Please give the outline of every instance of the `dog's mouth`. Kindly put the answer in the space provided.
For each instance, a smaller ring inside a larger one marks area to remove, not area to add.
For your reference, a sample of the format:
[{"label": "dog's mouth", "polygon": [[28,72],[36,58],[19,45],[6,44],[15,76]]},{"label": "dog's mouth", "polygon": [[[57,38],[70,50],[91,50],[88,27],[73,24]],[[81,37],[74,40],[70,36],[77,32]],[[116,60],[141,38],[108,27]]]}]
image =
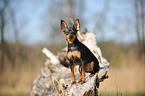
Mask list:
[{"label": "dog's mouth", "polygon": [[69,35],[69,39],[73,39],[73,35]]}]

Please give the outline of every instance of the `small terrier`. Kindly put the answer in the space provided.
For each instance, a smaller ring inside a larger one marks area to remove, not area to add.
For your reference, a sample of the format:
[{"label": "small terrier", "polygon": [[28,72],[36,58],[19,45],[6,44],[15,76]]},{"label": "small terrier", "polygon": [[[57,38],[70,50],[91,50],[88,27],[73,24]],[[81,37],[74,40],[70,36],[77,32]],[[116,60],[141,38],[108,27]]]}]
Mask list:
[{"label": "small terrier", "polygon": [[99,63],[97,59],[94,55],[89,49],[90,48],[88,48],[78,40],[77,36],[77,32],[80,28],[80,26],[79,19],[76,19],[73,25],[73,27],[68,27],[65,21],[63,20],[61,20],[61,29],[64,33],[67,41],[68,42],[68,46],[67,57],[69,59],[71,71],[72,77],[72,81],[71,85],[72,84],[76,83],[75,79],[74,70],[74,66],[75,64],[79,65],[79,71],[81,75],[81,77],[79,81],[77,82],[81,82],[81,84],[85,83],[85,72],[87,72],[91,73],[89,77],[94,76],[95,73],[99,71],[100,67],[99,68]]}]

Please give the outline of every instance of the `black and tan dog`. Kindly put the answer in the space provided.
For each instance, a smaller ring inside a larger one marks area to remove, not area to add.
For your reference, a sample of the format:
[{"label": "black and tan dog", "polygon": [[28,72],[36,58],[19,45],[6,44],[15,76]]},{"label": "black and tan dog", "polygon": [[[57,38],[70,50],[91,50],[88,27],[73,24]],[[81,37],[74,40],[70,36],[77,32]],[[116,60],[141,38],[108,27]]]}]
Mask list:
[{"label": "black and tan dog", "polygon": [[92,74],[89,76],[93,76],[96,72],[98,72],[100,68],[99,66],[99,62],[98,61],[91,51],[83,44],[78,40],[77,36],[77,32],[80,28],[80,26],[79,19],[76,19],[73,25],[73,27],[68,27],[65,21],[63,20],[61,20],[61,29],[64,33],[67,41],[68,43],[68,47],[67,56],[69,60],[70,64],[71,71],[72,75],[72,84],[76,83],[75,79],[74,70],[74,66],[75,64],[79,65],[79,71],[81,75],[81,80],[80,78],[79,82],[84,83],[85,81],[85,72],[88,72]]}]

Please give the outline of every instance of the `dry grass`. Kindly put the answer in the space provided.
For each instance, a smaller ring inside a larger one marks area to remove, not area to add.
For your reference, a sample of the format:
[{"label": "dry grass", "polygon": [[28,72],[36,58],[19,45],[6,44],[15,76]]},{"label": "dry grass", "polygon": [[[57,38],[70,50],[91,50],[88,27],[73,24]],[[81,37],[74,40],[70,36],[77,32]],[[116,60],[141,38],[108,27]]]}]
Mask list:
[{"label": "dry grass", "polygon": [[132,55],[131,57],[124,59],[124,63],[123,61],[120,67],[110,67],[110,69],[108,73],[109,77],[109,79],[104,81],[103,83],[102,81],[99,91],[105,93],[105,94],[112,93],[116,93],[116,95],[118,94],[122,95],[128,93],[134,94],[137,93],[145,94],[145,65],[143,61],[145,60],[138,60]]},{"label": "dry grass", "polygon": [[[120,47],[113,47],[115,46],[109,48],[108,46],[103,47],[101,48],[104,54],[103,55],[110,63],[110,69],[108,73],[109,77],[110,78],[101,83],[100,87],[99,92],[104,94],[106,95],[112,93],[118,95],[116,94],[121,94],[132,93],[130,94],[139,93],[145,93],[145,69],[144,58],[140,59],[137,58],[134,50],[129,50],[129,51]],[[6,68],[0,76],[0,94],[12,94],[23,93],[27,94],[30,90],[33,81],[39,73],[41,68],[43,65],[46,58],[41,52],[41,49],[43,48],[38,48],[32,51],[30,49],[26,51],[28,55],[26,55],[28,59],[25,60],[25,62],[21,62],[20,65],[15,67],[15,69],[12,69],[10,62],[9,63],[7,59],[6,61]],[[112,49],[115,48],[116,48],[116,50]],[[54,50],[55,52],[57,51],[55,50]],[[103,49],[106,48],[108,49]]]},{"label": "dry grass", "polygon": [[29,66],[28,65],[21,68],[20,69],[12,70],[10,68],[7,70],[5,70],[1,76],[1,83],[2,83],[0,87],[0,93],[3,94],[7,93],[11,94],[22,93],[28,93],[30,90],[31,86],[33,82],[33,81],[40,72],[40,70],[42,66],[41,66],[37,64],[35,64],[37,65],[33,67],[33,68]]},{"label": "dry grass", "polygon": [[111,68],[108,73],[109,77],[109,79],[104,81],[105,82],[102,82],[99,90],[100,92],[109,93],[118,93],[116,92],[121,93],[145,93],[145,66],[143,65],[136,65],[134,66],[123,66],[120,68]]}]

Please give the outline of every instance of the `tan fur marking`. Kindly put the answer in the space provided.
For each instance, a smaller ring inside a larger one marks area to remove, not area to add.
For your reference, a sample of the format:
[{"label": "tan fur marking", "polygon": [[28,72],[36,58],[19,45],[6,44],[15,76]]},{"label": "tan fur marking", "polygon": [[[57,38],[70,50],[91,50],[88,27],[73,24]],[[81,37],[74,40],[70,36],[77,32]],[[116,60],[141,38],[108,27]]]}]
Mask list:
[{"label": "tan fur marking", "polygon": [[74,57],[76,57],[80,58],[81,56],[80,52],[78,51],[74,51],[72,52],[68,52],[67,56],[69,60],[72,56]]},{"label": "tan fur marking", "polygon": [[71,52],[68,52],[67,55],[68,59],[72,58],[71,57]]}]

